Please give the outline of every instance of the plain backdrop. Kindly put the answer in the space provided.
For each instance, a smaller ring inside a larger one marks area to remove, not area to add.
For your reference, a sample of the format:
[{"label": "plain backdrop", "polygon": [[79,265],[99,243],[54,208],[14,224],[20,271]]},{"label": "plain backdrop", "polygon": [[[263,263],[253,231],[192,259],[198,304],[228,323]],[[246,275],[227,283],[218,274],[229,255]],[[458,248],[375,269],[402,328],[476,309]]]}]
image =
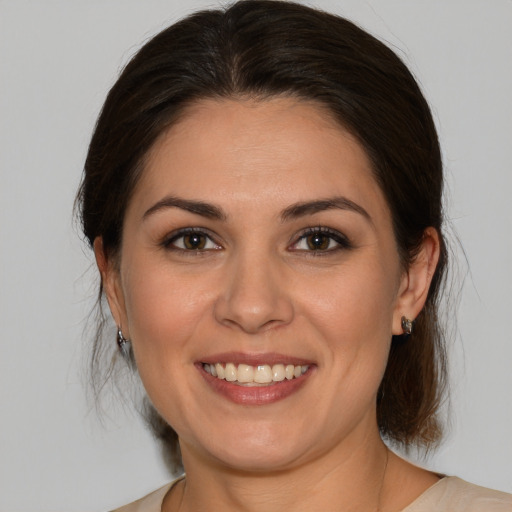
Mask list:
[{"label": "plain backdrop", "polygon": [[[104,97],[125,62],[149,36],[195,8],[218,5],[204,0],[33,0],[0,0],[0,485],[0,512],[102,511],[132,500],[170,480],[157,446],[136,416],[113,407],[102,425],[84,394],[83,375],[89,339],[83,336],[84,321],[93,303],[96,279],[90,251],[82,244],[72,222],[72,205],[92,129]],[[512,338],[511,329],[512,307],[512,120],[512,2],[508,0],[315,0],[310,3],[349,17],[391,45],[408,62],[432,106],[442,141],[447,177],[446,213],[465,251],[467,265],[460,249],[455,249],[464,283],[458,317],[459,331],[452,344],[452,399],[451,428],[442,447],[421,463],[442,472],[459,476],[476,483],[512,492]],[[453,326],[457,318],[451,312],[449,321]]]}]

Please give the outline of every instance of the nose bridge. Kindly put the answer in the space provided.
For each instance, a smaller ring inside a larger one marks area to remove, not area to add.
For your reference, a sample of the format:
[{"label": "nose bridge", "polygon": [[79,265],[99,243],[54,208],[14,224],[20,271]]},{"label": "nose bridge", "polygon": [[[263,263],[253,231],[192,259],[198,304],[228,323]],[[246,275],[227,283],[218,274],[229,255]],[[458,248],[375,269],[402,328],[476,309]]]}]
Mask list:
[{"label": "nose bridge", "polygon": [[215,313],[218,321],[226,325],[235,326],[246,332],[255,333],[280,325],[288,323],[293,317],[293,309],[291,298],[286,290],[286,277],[283,272],[282,263],[277,255],[257,247],[240,248],[231,255],[226,274],[225,282],[217,301]]}]

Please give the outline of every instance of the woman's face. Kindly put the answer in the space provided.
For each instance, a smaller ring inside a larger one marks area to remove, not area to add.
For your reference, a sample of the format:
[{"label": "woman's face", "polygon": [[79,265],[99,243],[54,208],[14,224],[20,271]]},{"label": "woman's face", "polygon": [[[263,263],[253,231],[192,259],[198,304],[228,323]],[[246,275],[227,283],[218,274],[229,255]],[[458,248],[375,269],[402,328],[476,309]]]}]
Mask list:
[{"label": "woman's face", "polygon": [[358,442],[377,432],[375,413],[376,394],[386,365],[391,336],[400,333],[400,316],[408,315],[408,277],[400,265],[388,206],[372,175],[370,163],[361,146],[317,105],[287,98],[264,101],[202,101],[189,108],[184,117],[156,142],[126,213],[119,267],[110,269],[105,284],[114,316],[132,342],[139,372],[153,405],[179,434],[184,458],[204,458],[238,468],[257,470],[286,468]]}]

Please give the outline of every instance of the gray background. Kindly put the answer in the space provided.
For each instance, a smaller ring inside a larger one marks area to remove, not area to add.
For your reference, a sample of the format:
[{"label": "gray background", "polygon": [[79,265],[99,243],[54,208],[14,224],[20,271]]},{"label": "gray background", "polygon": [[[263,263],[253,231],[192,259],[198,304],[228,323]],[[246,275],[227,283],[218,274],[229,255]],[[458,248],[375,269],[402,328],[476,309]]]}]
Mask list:
[{"label": "gray background", "polygon": [[[124,63],[146,38],[194,8],[217,5],[207,1],[109,0],[0,0],[0,499],[0,511],[101,511],[138,497],[170,479],[155,444],[134,415],[114,405],[102,426],[85,397],[82,374],[87,356],[87,340],[83,336],[84,320],[94,300],[96,279],[90,251],[82,245],[72,225],[72,205],[91,131],[105,94]],[[511,150],[512,122],[512,2],[508,0],[371,0],[317,0],[311,3],[351,18],[392,45],[413,69],[434,109],[444,151],[448,186],[446,211],[467,255],[470,271],[462,293],[458,334],[452,346],[452,406],[451,429],[442,448],[421,463],[480,484],[512,492],[512,400],[512,336],[510,329],[512,302]],[[457,250],[462,276],[467,270],[461,251]]]}]

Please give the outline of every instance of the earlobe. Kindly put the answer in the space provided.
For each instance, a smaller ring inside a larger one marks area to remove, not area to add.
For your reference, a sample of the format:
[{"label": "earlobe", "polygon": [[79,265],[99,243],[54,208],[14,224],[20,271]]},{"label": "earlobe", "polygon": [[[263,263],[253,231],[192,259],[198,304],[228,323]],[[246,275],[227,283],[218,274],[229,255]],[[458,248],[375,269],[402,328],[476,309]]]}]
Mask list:
[{"label": "earlobe", "polygon": [[101,237],[97,237],[94,242],[94,251],[97,265],[101,276],[102,286],[107,299],[112,316],[118,328],[123,327],[123,332],[127,333],[127,326],[123,295],[119,277],[119,271],[108,257],[104,249],[103,241]]},{"label": "earlobe", "polygon": [[399,335],[404,334],[404,330],[402,322],[402,316],[412,321],[417,318],[423,307],[427,298],[430,285],[436,269],[440,253],[440,241],[438,232],[435,228],[430,227],[425,230],[420,249],[404,275],[403,275],[398,298],[394,313],[393,324],[393,335]]}]

